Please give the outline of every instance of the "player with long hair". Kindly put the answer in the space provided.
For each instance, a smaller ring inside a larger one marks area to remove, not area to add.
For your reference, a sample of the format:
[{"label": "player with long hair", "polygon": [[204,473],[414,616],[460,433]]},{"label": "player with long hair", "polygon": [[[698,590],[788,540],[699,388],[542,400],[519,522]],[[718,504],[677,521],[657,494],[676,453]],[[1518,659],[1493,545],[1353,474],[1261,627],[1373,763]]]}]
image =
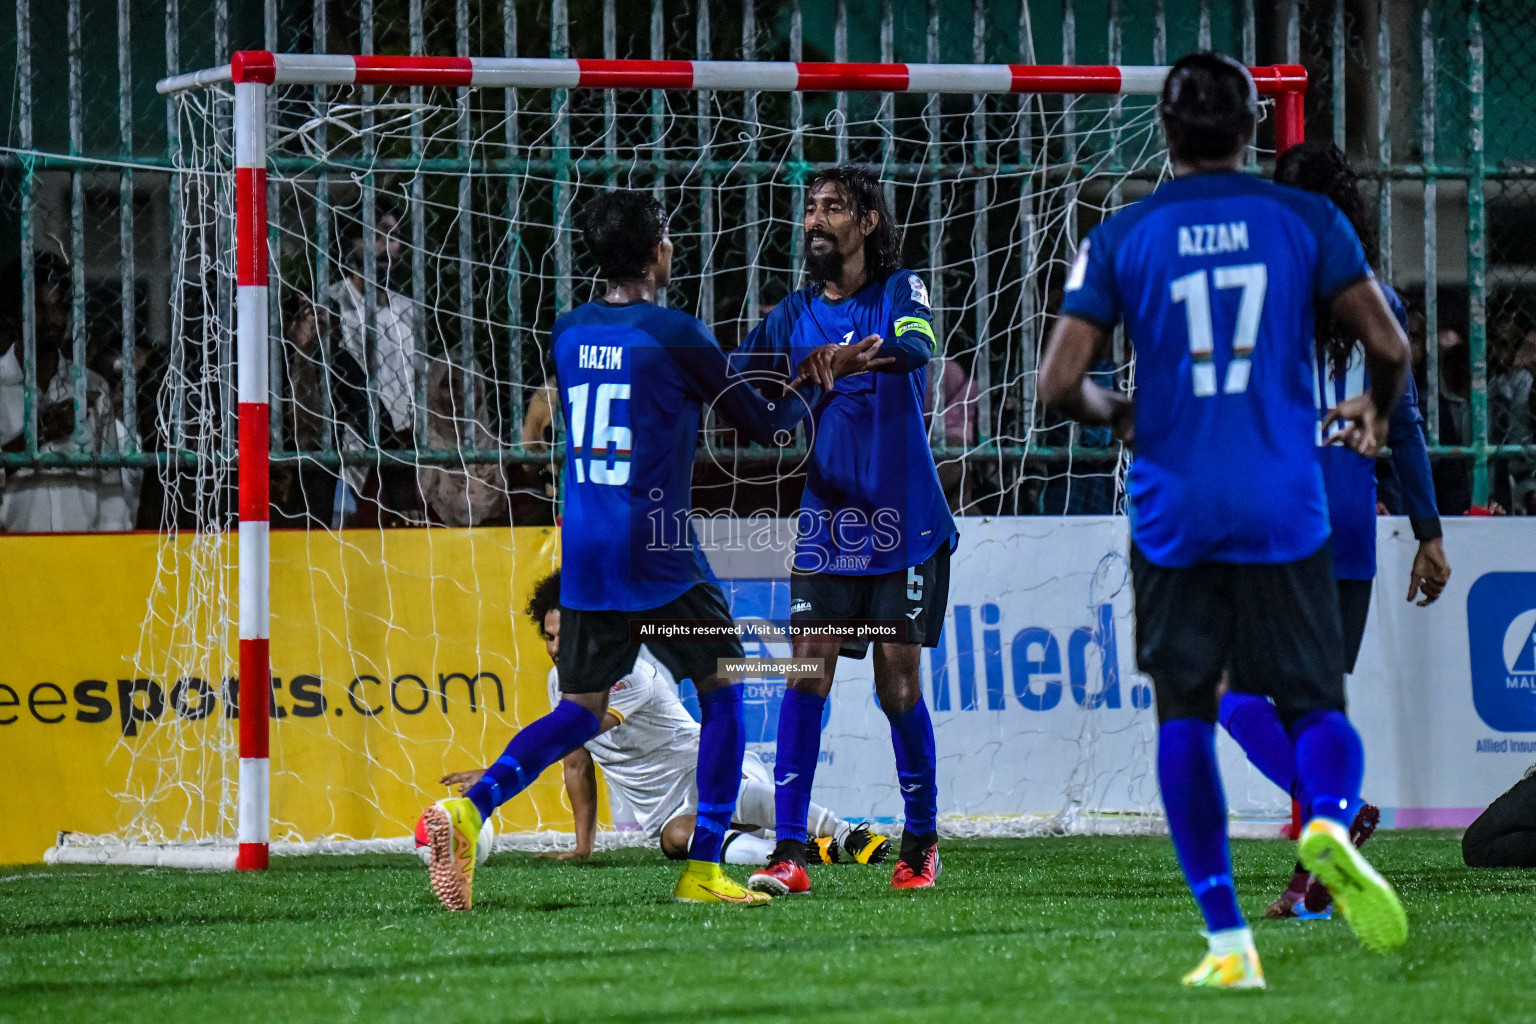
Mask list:
[{"label": "player with long hair", "polygon": [[[1385,951],[1406,941],[1408,921],[1396,894],[1349,840],[1365,766],[1361,740],[1345,713],[1343,637],[1330,547],[1327,500],[1315,450],[1318,428],[1313,382],[1314,310],[1320,308],[1362,346],[1371,388],[1335,405],[1322,426],[1343,425],[1333,439],[1370,458],[1379,448],[1408,373],[1408,346],[1347,218],[1323,197],[1263,181],[1242,172],[1258,113],[1257,90],[1247,69],[1227,56],[1200,52],[1177,61],[1164,84],[1159,109],[1175,177],[1147,198],[1102,222],[1084,241],[1074,262],[1040,375],[1040,398],[1084,423],[1108,425],[1136,449],[1129,480],[1138,663],[1153,680],[1159,721],[1158,776],[1173,846],[1206,925],[1208,950],[1184,984],[1217,988],[1263,988],[1263,969],[1236,898],[1227,839],[1227,814],[1215,749],[1218,680],[1229,666],[1233,690],[1269,695],[1287,733],[1309,816],[1298,843],[1299,860],[1329,887],[1355,933],[1368,948]],[[1137,354],[1136,401],[1087,379],[1089,361],[1121,320]]]},{"label": "player with long hair", "polygon": [[[928,364],[936,345],[927,288],[919,276],[901,268],[901,237],[878,176],[856,166],[822,169],[808,181],[803,223],[808,284],[779,303],[732,355],[733,366],[754,371],[791,364],[812,366],[837,352],[817,347],[880,338],[893,363],[880,371],[840,380],[817,402],[812,415],[815,433],[797,526],[798,537],[791,575],[791,622],[809,627],[826,622],[899,624],[897,632],[873,637],[875,694],[890,726],[905,814],[904,832],[891,884],[896,888],[927,888],[938,880],[936,756],[932,723],[922,696],[919,675],[920,648],[937,646],[947,606],[949,559],[957,534],[932,458],[923,414]],[[818,759],[821,723],[843,641],[833,636],[801,634],[792,641],[795,659],[820,659],[827,669],[820,675],[790,678],[780,712],[775,766],[778,843],[769,866],[749,879],[752,888],[778,894],[809,892],[805,820]]]}]

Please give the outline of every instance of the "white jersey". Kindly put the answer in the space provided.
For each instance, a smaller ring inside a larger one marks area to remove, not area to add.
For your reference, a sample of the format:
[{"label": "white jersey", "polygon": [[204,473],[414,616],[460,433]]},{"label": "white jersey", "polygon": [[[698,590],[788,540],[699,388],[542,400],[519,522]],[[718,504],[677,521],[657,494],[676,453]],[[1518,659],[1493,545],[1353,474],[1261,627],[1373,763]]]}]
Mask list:
[{"label": "white jersey", "polygon": [[[637,825],[648,837],[657,838],[667,822],[681,815],[697,813],[696,774],[700,726],[686,710],[670,684],[642,652],[631,673],[616,683],[610,692],[608,712],[620,720],[620,724],[586,742],[585,747],[603,771],[612,795],[619,796],[633,811]],[[742,781],[772,786],[772,774],[754,752],[747,751],[743,761]],[[560,701],[557,670],[552,668],[547,679],[552,707]]]},{"label": "white jersey", "polygon": [[[648,836],[657,837],[667,820],[696,810],[695,773],[701,729],[651,663],[641,657],[631,672],[616,683],[610,693],[608,710],[621,724],[587,741],[586,748],[603,771],[609,787],[618,791],[634,811],[637,824]],[[560,701],[557,671],[552,668],[549,675],[549,691],[552,707]]]}]

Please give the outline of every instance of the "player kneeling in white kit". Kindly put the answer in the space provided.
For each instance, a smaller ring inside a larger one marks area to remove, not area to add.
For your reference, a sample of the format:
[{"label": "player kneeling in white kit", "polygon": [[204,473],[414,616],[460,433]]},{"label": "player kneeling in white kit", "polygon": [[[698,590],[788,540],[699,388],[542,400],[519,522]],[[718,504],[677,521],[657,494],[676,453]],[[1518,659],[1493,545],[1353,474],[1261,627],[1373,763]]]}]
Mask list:
[{"label": "player kneeling in white kit", "polygon": [[[557,855],[561,859],[582,859],[592,852],[597,815],[596,763],[602,767],[610,789],[632,809],[640,829],[658,842],[668,859],[686,859],[695,824],[697,797],[695,778],[700,728],[654,665],[642,655],[630,673],[613,685],[599,735],[563,758],[564,779],[575,817],[576,849]],[[775,843],[760,833],[774,828],[775,794],[771,771],[750,751],[745,755],[734,826],[725,839],[721,857],[726,863],[766,865]],[[812,850],[826,864],[848,859],[867,864],[881,863],[889,852],[889,840],[871,832],[867,824],[849,824],[813,802],[807,816]],[[558,570],[537,584],[526,612],[542,634],[551,660],[558,658],[560,624]],[[450,773],[441,782],[465,790],[479,778],[481,771]],[[555,668],[549,677],[551,703],[560,701]]]}]

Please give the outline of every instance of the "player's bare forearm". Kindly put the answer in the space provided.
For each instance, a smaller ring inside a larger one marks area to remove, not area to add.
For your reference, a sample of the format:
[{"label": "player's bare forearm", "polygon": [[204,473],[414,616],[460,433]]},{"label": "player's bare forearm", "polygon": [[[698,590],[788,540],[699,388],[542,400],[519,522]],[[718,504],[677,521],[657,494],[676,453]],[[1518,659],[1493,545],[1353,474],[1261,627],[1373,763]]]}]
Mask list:
[{"label": "player's bare forearm", "polygon": [[1091,381],[1087,375],[1093,356],[1105,339],[1105,332],[1095,324],[1070,316],[1061,316],[1056,320],[1039,373],[1038,394],[1046,405],[1084,424],[1112,426],[1121,441],[1130,441],[1134,406],[1131,400]]},{"label": "player's bare forearm", "polygon": [[571,800],[576,838],[576,848],[570,853],[577,858],[584,858],[591,855],[595,836],[597,811],[597,790],[594,764],[590,755],[583,747],[566,756],[563,762],[563,773],[565,785]]}]

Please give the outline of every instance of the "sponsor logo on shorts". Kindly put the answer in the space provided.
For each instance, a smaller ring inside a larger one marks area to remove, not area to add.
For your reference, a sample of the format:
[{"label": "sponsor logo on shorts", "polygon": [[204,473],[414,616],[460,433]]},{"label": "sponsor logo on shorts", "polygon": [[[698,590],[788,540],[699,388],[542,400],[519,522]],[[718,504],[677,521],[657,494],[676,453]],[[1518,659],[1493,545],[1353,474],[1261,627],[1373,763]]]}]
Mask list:
[{"label": "sponsor logo on shorts", "polygon": [[790,610],[792,614],[807,612],[812,611],[812,605],[810,601],[802,598],[803,599],[796,599],[792,604]]},{"label": "sponsor logo on shorts", "polygon": [[1493,729],[1504,732],[1536,732],[1536,573],[1494,572],[1485,575],[1473,583],[1467,598],[1468,635],[1474,707],[1481,719]]}]

